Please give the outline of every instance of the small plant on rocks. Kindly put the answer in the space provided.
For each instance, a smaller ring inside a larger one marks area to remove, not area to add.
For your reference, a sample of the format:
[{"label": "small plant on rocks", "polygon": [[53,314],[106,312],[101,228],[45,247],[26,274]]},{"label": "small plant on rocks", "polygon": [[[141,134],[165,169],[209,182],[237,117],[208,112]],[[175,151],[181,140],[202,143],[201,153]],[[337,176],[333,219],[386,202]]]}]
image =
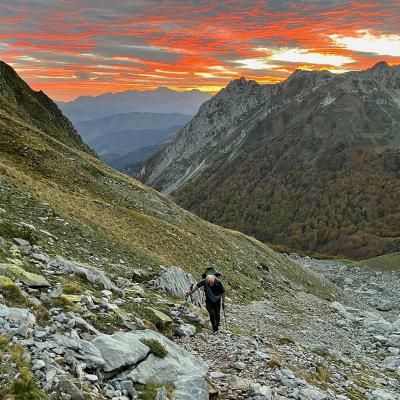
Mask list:
[{"label": "small plant on rocks", "polygon": [[141,342],[150,348],[151,353],[160,358],[164,358],[167,356],[168,352],[166,349],[158,340],[154,339],[141,339]]}]

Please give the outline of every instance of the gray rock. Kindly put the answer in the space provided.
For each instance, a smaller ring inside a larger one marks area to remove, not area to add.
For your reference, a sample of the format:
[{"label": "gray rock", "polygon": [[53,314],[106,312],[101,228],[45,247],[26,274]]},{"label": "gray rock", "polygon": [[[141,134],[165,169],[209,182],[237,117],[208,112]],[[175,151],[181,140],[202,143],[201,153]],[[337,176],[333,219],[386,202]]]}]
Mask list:
[{"label": "gray rock", "polygon": [[49,263],[51,260],[48,256],[42,253],[32,253],[31,256],[33,259],[41,262],[45,264]]},{"label": "gray rock", "polygon": [[174,383],[175,391],[174,389],[173,396],[175,400],[209,400],[209,390],[208,385],[206,381],[203,377],[195,376],[193,377],[189,376],[178,378]]},{"label": "gray rock", "polygon": [[382,363],[382,367],[391,371],[396,371],[397,368],[400,367],[400,356],[390,356],[386,358],[385,358]]},{"label": "gray rock", "polygon": [[156,332],[149,330],[135,332],[134,335],[138,338],[154,339],[159,340],[169,353],[165,358],[159,358],[151,354],[134,369],[129,375],[133,382],[144,383],[150,382],[159,383],[164,383],[168,382],[172,383],[180,377],[195,376],[202,376],[207,372],[208,368],[207,364],[202,360],[197,358],[162,335]]},{"label": "gray rock", "polygon": [[[192,284],[194,284],[197,282],[194,277],[190,274],[186,272],[179,267],[174,266],[169,268],[161,274],[158,278],[153,281],[153,286],[158,290],[176,297],[183,298]],[[192,295],[193,302],[197,305],[201,305],[201,294],[198,292]]]},{"label": "gray rock", "polygon": [[85,376],[88,381],[92,383],[97,382],[98,380],[98,376],[94,374],[86,374]]},{"label": "gray rock", "polygon": [[167,393],[165,388],[163,387],[159,389],[158,388],[156,396],[154,400],[169,400],[167,396]]},{"label": "gray rock", "polygon": [[8,307],[4,305],[0,305],[0,317],[5,319],[11,322],[20,324],[24,324],[27,326],[31,326],[35,325],[36,321],[35,316],[26,309]]},{"label": "gray rock", "polygon": [[106,361],[102,369],[106,372],[111,372],[136,364],[147,356],[150,350],[150,349],[141,342],[136,334],[131,332],[121,332],[111,335],[99,335],[90,343],[98,349],[102,357]]},{"label": "gray rock", "polygon": [[42,360],[37,360],[33,363],[32,367],[32,371],[36,371],[45,367],[46,363]]},{"label": "gray rock", "polygon": [[70,400],[84,400],[84,397],[82,393],[73,382],[65,377],[64,379],[60,380],[60,381],[56,387],[56,391],[60,393],[65,393],[71,396]]},{"label": "gray rock", "polygon": [[30,247],[30,243],[27,241],[23,239],[19,238],[13,238],[14,243],[18,246],[25,247]]},{"label": "gray rock", "polygon": [[234,362],[229,364],[229,366],[232,368],[240,371],[245,369],[246,366],[245,363],[241,362]]},{"label": "gray rock", "polygon": [[391,347],[395,347],[400,348],[400,334],[394,334],[390,336],[389,337],[387,341],[387,346]]},{"label": "gray rock", "polygon": [[396,400],[396,398],[390,393],[385,390],[381,389],[377,389],[373,391],[371,397],[368,398],[371,400]]},{"label": "gray rock", "polygon": [[85,362],[87,368],[95,369],[103,367],[105,365],[105,361],[101,354],[99,350],[93,343],[83,340],[81,340],[80,344],[82,349],[74,354],[75,358],[79,359]]},{"label": "gray rock", "polygon": [[63,292],[63,288],[61,284],[59,284],[47,295],[51,298],[56,298],[60,297]]},{"label": "gray rock", "polygon": [[78,274],[84,274],[90,283],[102,286],[105,289],[114,290],[112,291],[120,292],[116,285],[107,277],[106,277],[104,273],[93,267],[64,259],[59,258],[49,262],[48,266],[57,270],[61,272],[67,273]]},{"label": "gray rock", "polygon": [[263,386],[257,383],[252,383],[250,386],[250,390],[253,395],[260,396],[264,396],[265,398],[265,400],[272,400],[273,393],[271,387],[267,386]]},{"label": "gray rock", "polygon": [[179,336],[181,337],[186,336],[194,336],[196,333],[196,329],[193,325],[187,324],[182,324],[176,329],[175,333]]}]

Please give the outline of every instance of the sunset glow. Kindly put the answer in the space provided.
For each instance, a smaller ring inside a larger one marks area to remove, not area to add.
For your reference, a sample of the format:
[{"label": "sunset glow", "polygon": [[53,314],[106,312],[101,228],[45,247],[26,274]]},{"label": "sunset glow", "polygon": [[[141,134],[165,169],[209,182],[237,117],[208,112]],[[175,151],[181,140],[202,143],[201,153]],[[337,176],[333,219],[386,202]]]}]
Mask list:
[{"label": "sunset glow", "polygon": [[241,76],[261,82],[277,82],[284,79],[297,68],[326,69],[337,72],[366,69],[384,58],[389,64],[400,64],[400,0],[368,1],[276,1],[188,1],[178,0],[158,1],[102,0],[60,1],[56,0],[26,1],[5,0],[0,3],[0,59],[11,64],[34,89],[41,89],[57,100],[69,100],[81,95],[90,95],[134,89],[145,90],[164,86],[179,90],[197,89],[215,92],[232,80]]}]

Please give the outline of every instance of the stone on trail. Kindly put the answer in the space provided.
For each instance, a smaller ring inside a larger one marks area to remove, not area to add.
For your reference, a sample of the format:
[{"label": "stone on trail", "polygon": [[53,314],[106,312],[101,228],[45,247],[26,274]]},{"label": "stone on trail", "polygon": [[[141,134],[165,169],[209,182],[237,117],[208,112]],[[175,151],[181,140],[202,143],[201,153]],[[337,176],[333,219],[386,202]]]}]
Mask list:
[{"label": "stone on trail", "polygon": [[151,354],[134,369],[129,375],[130,379],[134,382],[145,384],[149,382],[158,383],[174,383],[179,377],[198,376],[202,377],[207,372],[208,368],[207,364],[201,359],[194,356],[168,339],[160,333],[149,330],[136,331],[133,335],[139,339],[156,339],[165,347],[169,354],[164,358],[159,358]]},{"label": "stone on trail", "polygon": [[372,392],[372,396],[368,398],[371,400],[396,400],[396,399],[392,394],[388,392],[383,389],[377,389]]},{"label": "stone on trail", "polygon": [[112,290],[120,293],[120,289],[102,272],[93,267],[64,259],[59,258],[50,262],[48,265],[50,267],[65,273],[80,274],[84,274],[90,283],[102,286],[105,289]]},{"label": "stone on trail", "polygon": [[390,335],[387,341],[387,346],[391,347],[395,347],[400,348],[400,333],[396,334]]},{"label": "stone on trail", "polygon": [[50,285],[48,281],[43,276],[32,273],[26,271],[22,268],[16,265],[8,263],[0,263],[0,274],[14,280],[18,280],[22,282],[26,285],[32,287],[49,287]]},{"label": "stone on trail", "polygon": [[193,325],[187,324],[182,324],[176,329],[175,333],[179,336],[181,337],[186,336],[194,336],[196,333],[196,329]]},{"label": "stone on trail", "polygon": [[176,400],[209,400],[209,389],[208,385],[206,381],[203,377],[197,376],[184,376],[177,379],[174,383],[175,389],[173,393],[173,398]]},{"label": "stone on trail", "polygon": [[390,356],[384,359],[382,363],[382,367],[391,371],[396,371],[399,366],[400,368],[400,356],[396,355],[397,356]]},{"label": "stone on trail", "polygon": [[93,345],[98,349],[102,357],[106,361],[102,369],[106,372],[111,372],[137,364],[147,356],[150,351],[150,349],[139,340],[141,338],[131,332],[119,332],[112,335],[100,335],[93,339],[91,343]]},{"label": "stone on trail", "polygon": [[[153,281],[153,285],[156,289],[160,291],[179,298],[184,298],[187,292],[191,285],[197,282],[194,277],[190,274],[186,272],[179,267],[175,266],[169,268],[165,271],[157,278]],[[200,307],[201,304],[201,294],[198,292],[192,295],[193,302]]]},{"label": "stone on trail", "polygon": [[56,387],[56,391],[60,393],[64,393],[70,396],[70,400],[85,400],[85,399],[82,393],[72,381],[66,377],[60,381]]}]

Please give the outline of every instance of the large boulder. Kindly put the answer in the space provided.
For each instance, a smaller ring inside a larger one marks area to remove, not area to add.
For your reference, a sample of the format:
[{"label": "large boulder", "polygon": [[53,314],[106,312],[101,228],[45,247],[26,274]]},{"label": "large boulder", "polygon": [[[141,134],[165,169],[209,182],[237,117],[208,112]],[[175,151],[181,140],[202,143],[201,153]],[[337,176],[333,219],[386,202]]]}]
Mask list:
[{"label": "large boulder", "polygon": [[[179,267],[174,266],[165,270],[158,278],[153,281],[153,286],[158,290],[162,292],[176,297],[183,298],[192,284],[196,284],[197,281],[195,279],[192,275],[186,272]],[[192,295],[193,302],[200,307],[201,304],[201,294],[198,292]]]},{"label": "large boulder", "polygon": [[106,372],[114,372],[136,364],[144,359],[151,350],[139,340],[140,338],[135,333],[129,332],[119,332],[112,335],[100,335],[93,339],[91,343],[98,349],[102,358],[106,361],[102,369]]},{"label": "large boulder", "polygon": [[49,287],[50,285],[48,281],[43,276],[32,273],[26,271],[22,268],[16,265],[9,263],[0,263],[0,274],[9,278],[13,280],[18,280],[28,286],[33,287]]},{"label": "large boulder", "polygon": [[16,308],[8,307],[0,304],[0,317],[11,322],[21,324],[28,326],[34,326],[36,323],[36,319],[34,315],[30,313],[28,309]]},{"label": "large boulder", "polygon": [[70,261],[62,258],[58,258],[50,262],[48,266],[57,270],[60,272],[76,274],[81,274],[85,275],[89,282],[101,286],[105,289],[111,290],[119,292],[120,290],[104,273],[91,266]]},{"label": "large boulder", "polygon": [[183,377],[201,377],[207,372],[208,368],[207,364],[202,360],[194,356],[165,337],[161,334],[150,330],[136,331],[133,335],[139,339],[156,339],[165,347],[168,352],[167,356],[163,358],[156,357],[155,355],[151,354],[135,368],[132,371],[129,376],[134,383],[140,383],[145,384],[149,382],[160,383],[172,383]]}]

